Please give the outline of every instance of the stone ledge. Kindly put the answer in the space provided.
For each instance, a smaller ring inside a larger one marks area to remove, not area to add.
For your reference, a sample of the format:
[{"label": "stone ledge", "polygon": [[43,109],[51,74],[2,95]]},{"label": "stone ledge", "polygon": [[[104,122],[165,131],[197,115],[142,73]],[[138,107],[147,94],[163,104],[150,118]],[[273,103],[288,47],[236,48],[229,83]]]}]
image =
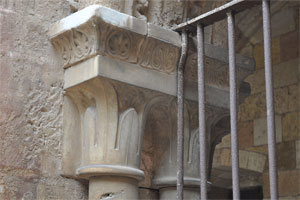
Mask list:
[{"label": "stone ledge", "polygon": [[[177,96],[177,74],[166,74],[153,70],[136,66],[136,64],[127,63],[122,61],[114,60],[104,56],[98,55],[88,59],[84,62],[79,63],[65,70],[64,79],[65,80],[64,89],[70,88],[86,81],[100,76],[132,85],[142,88],[144,88],[174,96]],[[207,84],[206,87],[207,104],[223,108],[229,108],[229,92],[227,88],[216,87],[212,84]],[[197,101],[198,99],[197,83],[187,82],[185,85],[185,96],[188,100]],[[240,91],[240,96],[246,96],[251,91]]]},{"label": "stone ledge", "polygon": [[95,165],[90,165],[81,167],[76,170],[76,174],[79,176],[87,179],[93,176],[104,176],[102,175],[109,176],[122,176],[134,178],[138,180],[142,180],[144,177],[144,172],[138,169],[132,167],[124,166],[113,165],[97,164],[93,164]]}]

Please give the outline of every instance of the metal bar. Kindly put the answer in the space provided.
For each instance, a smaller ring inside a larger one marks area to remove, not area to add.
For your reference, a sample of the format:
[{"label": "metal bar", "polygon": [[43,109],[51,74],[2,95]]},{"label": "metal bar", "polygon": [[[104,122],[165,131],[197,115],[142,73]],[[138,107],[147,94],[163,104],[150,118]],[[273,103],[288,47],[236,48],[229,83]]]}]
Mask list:
[{"label": "metal bar", "polygon": [[199,24],[197,24],[197,47],[198,80],[198,94],[199,125],[199,133],[200,155],[200,183],[201,199],[205,200],[206,198],[207,200],[207,167],[206,162],[207,164],[206,157],[206,132],[205,111],[205,90],[204,69],[204,29],[203,25]]},{"label": "metal bar", "polygon": [[273,87],[272,61],[271,48],[271,32],[270,25],[271,27],[270,16],[270,2],[267,0],[262,1],[263,18],[264,50],[265,72],[266,96],[267,116],[268,138],[268,145],[269,167],[270,194],[271,199],[277,199],[278,197],[277,175],[276,156],[276,144],[275,131],[274,110]]},{"label": "metal bar", "polygon": [[239,178],[239,163],[238,144],[237,121],[237,93],[236,82],[235,49],[235,39],[234,20],[234,16],[232,12],[228,12],[227,14],[228,28],[228,37],[229,59],[229,67],[230,89],[230,116],[231,138],[231,143],[232,165],[232,183],[233,195],[233,199],[240,199]]},{"label": "metal bar", "polygon": [[184,126],[183,121],[183,108],[184,110],[183,103],[183,96],[184,92],[183,88],[184,68],[187,56],[187,47],[188,43],[187,32],[183,30],[182,35],[182,44],[181,55],[180,60],[178,66],[178,77],[177,96],[178,112],[177,121],[178,119],[177,126],[178,124],[177,131],[177,198],[178,200],[182,200],[183,198],[183,174],[184,176],[183,167],[183,157],[184,143],[183,130]]},{"label": "metal bar", "polygon": [[223,19],[226,18],[226,13],[230,11],[234,11],[234,13],[237,13],[244,10],[252,7],[253,6],[261,3],[261,1],[255,0],[233,0],[228,3],[224,5],[214,9],[213,10],[203,14],[186,22],[180,24],[176,26],[173,30],[178,31],[185,29],[193,30],[198,23],[200,23],[205,26],[213,24],[213,23]]}]

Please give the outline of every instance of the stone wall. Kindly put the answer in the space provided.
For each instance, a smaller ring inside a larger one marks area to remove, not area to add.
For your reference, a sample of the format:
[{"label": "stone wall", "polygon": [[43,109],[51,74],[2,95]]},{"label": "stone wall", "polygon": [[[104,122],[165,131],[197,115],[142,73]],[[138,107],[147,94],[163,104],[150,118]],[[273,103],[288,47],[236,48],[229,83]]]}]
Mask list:
[{"label": "stone wall", "polygon": [[[272,34],[273,72],[274,77],[276,137],[277,141],[277,160],[279,183],[279,196],[294,199],[299,198],[300,193],[299,176],[299,138],[300,140],[299,119],[299,3],[295,2],[286,3],[286,2],[279,4],[273,4],[272,8],[273,12],[272,17]],[[269,198],[269,189],[268,160],[259,158],[268,155],[267,139],[265,91],[264,72],[264,60],[261,24],[257,24],[255,28],[256,31],[251,33],[250,28],[254,29],[253,23],[248,25],[248,29],[244,28],[242,23],[239,23],[238,26],[243,36],[248,38],[251,42],[240,49],[241,52],[254,57],[256,64],[256,72],[245,80],[251,84],[251,94],[239,108],[239,138],[240,160],[241,171],[245,169],[259,173],[253,175],[254,179],[252,182],[245,183],[245,187],[253,185],[263,185],[263,190],[264,198]],[[230,160],[230,154],[225,152],[229,151],[230,143],[230,135],[227,135],[217,147],[216,153],[214,159],[214,171],[218,174],[218,169],[222,166],[231,165],[231,163],[226,164],[226,160]],[[254,16],[254,11],[249,10],[243,16]],[[248,168],[256,161],[254,169]],[[245,22],[251,22],[251,18],[247,17]],[[261,16],[257,16],[255,20],[261,19]],[[214,177],[216,182],[221,178]],[[236,18],[241,22],[243,18]],[[249,160],[250,155],[255,156]],[[243,177],[241,183],[243,187]]]},{"label": "stone wall", "polygon": [[0,0],[0,7],[0,112],[0,199],[87,199],[87,188],[81,183],[71,179],[67,179],[60,176],[61,162],[62,108],[63,84],[63,70],[55,55],[47,33],[51,24],[60,19],[70,14],[70,8],[66,1],[54,0]]},{"label": "stone wall", "polygon": [[[60,176],[61,172],[61,158],[63,75],[62,63],[59,62],[47,35],[50,25],[79,9],[94,3],[101,3],[125,13],[130,14],[162,26],[171,27],[184,20],[225,3],[227,1],[192,1],[188,4],[175,1],[142,0],[134,1],[130,4],[119,5],[118,1],[96,0],[71,0],[67,1],[51,0],[0,0],[0,124],[0,199],[87,199],[87,184]],[[273,7],[274,33],[273,41],[275,88],[275,96],[278,142],[279,192],[282,197],[294,197],[299,196],[300,141],[299,128],[299,7],[295,2],[290,4],[280,2]],[[268,178],[267,149],[265,133],[265,113],[264,76],[262,48],[261,24],[257,22],[262,16],[256,16],[257,11],[251,10],[237,16],[237,50],[245,55],[254,57],[257,64],[256,73],[247,79],[252,88],[252,93],[240,107],[239,124],[241,159],[243,169],[255,172],[253,182],[247,184],[260,183],[264,188],[264,195],[268,199]],[[222,21],[205,29],[206,42],[219,46],[227,47],[227,40],[226,21]],[[215,159],[215,165],[230,166],[229,153],[230,141],[227,135],[218,147]],[[263,165],[247,165],[254,160],[258,162],[264,161]],[[189,11],[187,17],[186,7]],[[241,23],[245,18],[247,22]]]}]

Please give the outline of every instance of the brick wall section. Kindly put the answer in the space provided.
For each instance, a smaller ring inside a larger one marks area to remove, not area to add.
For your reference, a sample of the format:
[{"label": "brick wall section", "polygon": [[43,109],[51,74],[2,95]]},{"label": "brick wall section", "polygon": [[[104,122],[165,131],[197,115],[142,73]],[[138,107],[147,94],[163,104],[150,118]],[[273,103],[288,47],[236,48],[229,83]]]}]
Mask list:
[{"label": "brick wall section", "polygon": [[[300,188],[299,184],[300,178],[299,170],[300,166],[300,140],[299,117],[300,113],[299,108],[299,72],[300,68],[299,59],[299,3],[295,2],[283,6],[279,12],[286,13],[293,13],[288,15],[278,13],[272,16],[279,15],[283,17],[280,22],[275,20],[271,21],[275,34],[272,39],[272,45],[274,80],[275,103],[277,141],[277,157],[279,184],[279,196],[282,197],[300,198]],[[263,141],[265,137],[266,131],[262,131],[263,127],[256,122],[266,117],[264,67],[263,42],[255,35],[249,36],[251,43],[252,55],[256,62],[256,72],[247,78],[247,82],[251,83],[251,94],[239,108],[239,148],[243,150],[251,151],[268,155],[267,143]],[[262,183],[264,194],[264,198],[269,198],[269,189],[268,162],[266,162],[265,170],[262,175]],[[230,134],[221,140],[223,141],[217,148],[222,148],[230,146]],[[260,41],[256,43],[252,41]]]}]

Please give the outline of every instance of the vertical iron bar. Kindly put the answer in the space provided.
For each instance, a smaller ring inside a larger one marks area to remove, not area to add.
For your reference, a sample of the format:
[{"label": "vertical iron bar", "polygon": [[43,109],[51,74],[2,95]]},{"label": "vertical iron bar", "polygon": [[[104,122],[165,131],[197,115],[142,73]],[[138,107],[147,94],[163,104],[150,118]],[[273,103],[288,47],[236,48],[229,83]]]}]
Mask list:
[{"label": "vertical iron bar", "polygon": [[207,168],[206,162],[207,164],[206,157],[206,132],[205,111],[205,89],[204,68],[204,29],[203,25],[199,24],[197,24],[197,46],[198,78],[198,92],[199,120],[199,133],[200,155],[200,183],[201,199],[206,200],[207,198]]},{"label": "vertical iron bar", "polygon": [[228,37],[229,59],[229,67],[230,89],[230,116],[231,138],[231,143],[232,165],[232,181],[233,195],[233,199],[240,199],[239,176],[239,161],[238,144],[237,121],[237,95],[236,82],[235,49],[235,38],[234,21],[234,17],[232,12],[228,12],[227,14],[228,26]]},{"label": "vertical iron bar", "polygon": [[182,35],[182,44],[181,55],[178,66],[178,75],[177,96],[178,112],[177,121],[178,119],[177,124],[178,125],[177,130],[177,198],[178,200],[182,200],[183,198],[183,174],[184,176],[183,167],[183,155],[184,143],[183,130],[184,126],[183,121],[183,108],[184,110],[183,103],[183,98],[184,92],[183,88],[184,68],[185,63],[187,55],[187,47],[188,43],[187,32],[183,30]]},{"label": "vertical iron bar", "polygon": [[263,18],[264,50],[265,72],[266,96],[267,117],[268,137],[268,143],[269,165],[269,171],[270,191],[271,199],[277,199],[278,194],[277,189],[278,188],[277,183],[277,177],[276,154],[276,145],[275,130],[274,111],[273,88],[272,60],[271,49],[271,32],[270,25],[271,27],[270,16],[270,2],[267,0],[262,1]]}]

